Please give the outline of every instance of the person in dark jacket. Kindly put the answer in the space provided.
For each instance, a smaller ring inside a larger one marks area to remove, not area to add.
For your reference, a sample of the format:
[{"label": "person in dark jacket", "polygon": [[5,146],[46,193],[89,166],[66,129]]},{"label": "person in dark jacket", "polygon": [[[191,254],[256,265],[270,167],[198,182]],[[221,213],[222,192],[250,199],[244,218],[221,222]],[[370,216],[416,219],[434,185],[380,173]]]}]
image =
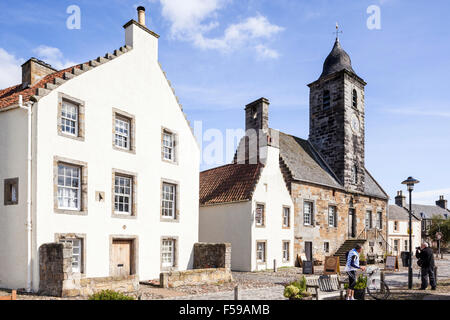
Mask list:
[{"label": "person in dark jacket", "polygon": [[425,290],[428,286],[428,277],[429,279],[432,290],[436,290],[436,281],[434,271],[435,265],[434,261],[433,250],[429,247],[427,243],[422,243],[420,250],[419,247],[416,251],[416,258],[421,261],[421,282],[422,282],[420,290]]}]

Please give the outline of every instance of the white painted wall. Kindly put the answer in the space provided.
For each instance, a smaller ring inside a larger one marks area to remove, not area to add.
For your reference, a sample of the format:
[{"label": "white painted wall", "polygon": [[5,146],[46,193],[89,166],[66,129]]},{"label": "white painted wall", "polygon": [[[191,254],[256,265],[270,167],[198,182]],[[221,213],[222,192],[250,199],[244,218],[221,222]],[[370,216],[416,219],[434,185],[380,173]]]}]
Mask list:
[{"label": "white painted wall", "polygon": [[[273,260],[276,259],[278,267],[294,265],[293,249],[294,237],[294,207],[289,193],[286,187],[279,165],[279,149],[271,147],[262,152],[267,152],[267,159],[254,193],[252,201],[232,204],[224,204],[200,207],[200,242],[228,242],[232,244],[232,269],[239,271],[255,271],[259,269],[268,269],[273,268]],[[256,262],[256,240],[267,240],[267,257],[266,264],[258,266]],[[256,228],[254,218],[256,203],[265,203],[266,223],[265,228]],[[282,228],[282,206],[291,206],[291,228],[287,230]],[[282,253],[282,240],[290,241],[290,252],[291,258],[289,262],[283,264]],[[265,184],[268,188],[266,193]]]},{"label": "white painted wall", "polygon": [[[25,288],[27,271],[26,267],[27,255],[26,220],[27,207],[26,203],[27,195],[27,111],[18,108],[0,113],[0,288]],[[19,205],[4,206],[4,179],[19,178]]]},{"label": "white painted wall", "polygon": [[[252,207],[252,249],[251,251],[252,271],[264,269],[272,269],[275,258],[278,267],[287,266],[294,266],[294,206],[279,166],[279,148],[267,147],[261,153],[268,156],[263,161],[265,165],[253,196]],[[265,265],[258,265],[256,259],[256,240],[267,240],[267,259]],[[265,203],[266,217],[266,223],[264,228],[257,228],[254,221],[256,203]],[[282,214],[283,206],[287,206],[291,208],[291,225],[290,229],[282,229]],[[290,241],[290,262],[283,262],[282,255],[282,241]],[[267,183],[267,192],[265,185]]]},{"label": "white painted wall", "polygon": [[[404,241],[407,240],[409,241],[409,235],[408,231],[409,227],[409,222],[406,220],[388,220],[388,234],[389,240],[388,240],[390,247],[389,251],[396,255],[400,255],[401,251],[405,251],[404,245]],[[412,227],[413,231],[412,235],[412,239],[413,251],[416,247],[420,247],[421,243],[421,222],[417,220],[413,219],[412,222]],[[398,251],[393,251],[394,246],[394,240],[399,240],[399,246]],[[394,222],[397,221],[399,226],[398,231],[394,231]]]},{"label": "white painted wall", "polygon": [[[137,236],[139,243],[138,273],[141,280],[158,278],[160,271],[160,242],[162,236],[178,237],[178,257],[179,271],[191,268],[193,264],[193,246],[198,237],[199,149],[191,130],[158,63],[157,56],[157,38],[132,24],[126,31],[126,43],[133,46],[133,50],[85,73],[65,83],[40,100],[35,107],[37,121],[34,159],[35,173],[35,200],[33,204],[33,289],[38,290],[39,281],[38,248],[45,243],[54,242],[56,233],[77,233],[86,234],[86,277],[101,277],[109,275],[109,235]],[[21,206],[0,215],[1,243],[0,279],[7,278],[6,288],[25,287],[26,268],[21,257],[25,254],[25,225],[19,218],[26,215],[26,151],[26,112],[12,111],[0,113],[2,150],[12,150],[7,155],[2,152],[0,177],[21,176]],[[88,216],[67,215],[54,213],[53,174],[53,156],[86,162],[88,166]],[[112,191],[112,168],[137,173],[137,219],[111,218]],[[58,92],[85,101],[85,142],[78,141],[60,136],[57,132],[57,118]],[[136,154],[117,151],[112,148],[112,108],[120,109],[136,117]],[[179,193],[180,223],[160,222],[161,182],[162,178],[179,182]],[[178,166],[161,161],[161,130],[163,126],[178,133]],[[95,191],[105,191],[106,199],[101,203],[95,201]],[[6,132],[18,132],[17,138],[2,139]],[[15,257],[13,262],[4,263],[3,257]],[[22,120],[11,122],[13,116]],[[23,238],[19,241],[12,237]],[[9,162],[11,166],[2,166]]]}]

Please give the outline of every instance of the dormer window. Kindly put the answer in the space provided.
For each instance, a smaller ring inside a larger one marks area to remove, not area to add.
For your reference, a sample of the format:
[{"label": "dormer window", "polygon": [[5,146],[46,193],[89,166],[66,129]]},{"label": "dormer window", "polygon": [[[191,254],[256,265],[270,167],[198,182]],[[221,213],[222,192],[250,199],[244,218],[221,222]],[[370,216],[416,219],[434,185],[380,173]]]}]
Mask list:
[{"label": "dormer window", "polygon": [[357,109],[358,105],[358,95],[356,89],[353,90],[352,99],[352,104],[353,108]]},{"label": "dormer window", "polygon": [[327,110],[330,109],[331,104],[330,103],[331,100],[330,95],[330,91],[326,90],[323,93],[323,110]]}]

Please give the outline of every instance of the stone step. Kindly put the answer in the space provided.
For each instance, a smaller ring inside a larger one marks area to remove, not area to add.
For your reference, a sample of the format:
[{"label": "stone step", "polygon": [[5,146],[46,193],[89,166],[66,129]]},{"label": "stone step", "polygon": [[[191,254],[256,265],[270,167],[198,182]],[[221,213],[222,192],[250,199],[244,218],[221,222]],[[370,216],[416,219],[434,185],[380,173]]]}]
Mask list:
[{"label": "stone step", "polygon": [[53,83],[53,84],[57,85],[61,85],[65,83],[67,81],[61,78],[54,78]]},{"label": "stone step", "polygon": [[89,61],[89,66],[92,67],[96,67],[100,65],[97,61],[93,60]]},{"label": "stone step", "polygon": [[96,59],[96,63],[97,62],[101,64],[108,62],[109,60],[103,57],[99,57]]},{"label": "stone step", "polygon": [[50,93],[52,91],[44,88],[37,88],[36,91],[36,95],[39,96],[44,96]]},{"label": "stone step", "polygon": [[92,69],[92,67],[91,67],[87,64],[83,64],[81,67],[81,69],[83,72],[88,71]]},{"label": "stone step", "polygon": [[45,89],[52,90],[56,89],[56,88],[59,86],[51,83],[46,83],[45,85]]},{"label": "stone step", "polygon": [[63,75],[63,77],[65,80],[69,80],[74,78],[75,76],[74,74],[69,72],[65,72]]},{"label": "stone step", "polygon": [[75,76],[82,75],[80,74],[84,73],[84,71],[78,68],[73,68],[72,70],[72,74]]}]

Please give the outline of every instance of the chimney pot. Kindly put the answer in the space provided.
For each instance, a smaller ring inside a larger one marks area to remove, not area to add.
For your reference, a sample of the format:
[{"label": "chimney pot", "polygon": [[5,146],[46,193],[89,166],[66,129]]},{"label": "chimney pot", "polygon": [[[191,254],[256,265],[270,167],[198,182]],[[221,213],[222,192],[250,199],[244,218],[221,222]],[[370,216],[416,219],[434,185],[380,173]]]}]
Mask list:
[{"label": "chimney pot", "polygon": [[141,6],[140,5],[137,9],[138,13],[138,20],[139,24],[143,25],[141,26],[146,26],[145,15],[145,7]]}]

